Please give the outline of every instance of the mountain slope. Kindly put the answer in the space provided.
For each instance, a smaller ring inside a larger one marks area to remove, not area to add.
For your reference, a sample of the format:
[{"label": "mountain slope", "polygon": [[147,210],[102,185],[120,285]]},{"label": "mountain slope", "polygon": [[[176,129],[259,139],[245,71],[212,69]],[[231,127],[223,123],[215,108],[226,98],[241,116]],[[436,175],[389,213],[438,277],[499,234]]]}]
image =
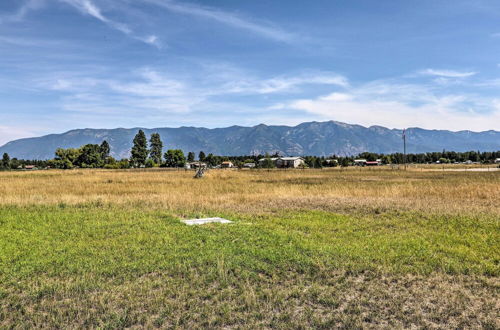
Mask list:
[{"label": "mountain slope", "polygon": [[[143,129],[148,137],[152,132],[159,132],[164,143],[164,150],[177,148],[187,151],[211,153],[222,155],[262,154],[278,152],[285,155],[349,155],[367,151],[382,153],[400,152],[402,148],[401,129],[390,129],[379,126],[364,127],[359,125],[352,125],[333,121],[303,123],[293,127],[259,125],[252,127],[233,126],[213,129],[190,127]],[[128,158],[133,138],[139,128],[118,129],[78,129],[59,134],[53,134],[40,137],[21,139],[9,142],[0,148],[0,154],[6,152],[12,157],[27,159],[46,159],[53,158],[55,149],[60,148],[78,147],[88,143],[101,143],[104,139],[110,143],[112,155],[117,158]],[[447,150],[460,151],[476,150],[487,151],[500,150],[500,132],[496,131],[475,132],[465,131],[427,130],[419,128],[409,128],[407,132],[407,152],[422,152]]]}]

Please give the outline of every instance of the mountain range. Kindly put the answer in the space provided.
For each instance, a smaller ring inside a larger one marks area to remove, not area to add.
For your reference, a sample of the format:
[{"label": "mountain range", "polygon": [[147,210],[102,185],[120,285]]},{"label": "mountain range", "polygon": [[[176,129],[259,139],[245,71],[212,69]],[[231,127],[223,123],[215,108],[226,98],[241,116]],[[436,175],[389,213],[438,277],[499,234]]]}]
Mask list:
[{"label": "mountain range", "polygon": [[[139,129],[143,129],[147,136],[155,132],[160,133],[165,149],[182,149],[185,153],[189,151],[210,153],[229,156],[274,153],[278,152],[283,155],[311,155],[326,156],[334,154],[341,155],[353,155],[366,151],[378,153],[403,152],[402,129],[391,129],[379,126],[366,127],[333,121],[327,122],[306,122],[293,127],[289,126],[259,125],[251,127],[235,126],[211,129],[194,127],[158,128],[74,129],[61,134],[53,134],[37,137],[14,140],[0,147],[0,154],[6,152],[12,157],[23,159],[49,159],[54,157],[54,153],[57,148],[76,148],[89,143],[100,144],[104,139],[111,145],[111,155],[117,158],[128,158],[134,137]],[[447,150],[460,151],[478,150],[483,151],[500,151],[500,131],[491,130],[480,132],[464,131],[430,130],[418,128],[408,128],[406,132],[408,153],[415,153]]]}]

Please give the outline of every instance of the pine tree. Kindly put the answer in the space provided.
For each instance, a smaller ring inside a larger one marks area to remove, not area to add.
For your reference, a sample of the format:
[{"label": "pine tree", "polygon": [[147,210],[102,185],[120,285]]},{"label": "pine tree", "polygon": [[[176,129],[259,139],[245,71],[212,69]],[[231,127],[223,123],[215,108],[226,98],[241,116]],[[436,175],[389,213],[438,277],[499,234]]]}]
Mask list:
[{"label": "pine tree", "polygon": [[145,135],[143,131],[139,129],[139,131],[134,138],[133,142],[133,146],[131,152],[131,161],[134,167],[139,167],[146,164],[145,163],[148,155],[147,144],[147,140]]},{"label": "pine tree", "polygon": [[190,162],[194,162],[195,158],[195,153],[193,152],[189,152],[187,157],[187,161]]},{"label": "pine tree", "polygon": [[153,133],[150,138],[150,149],[149,154],[154,163],[159,165],[162,161],[162,152],[163,144],[161,140],[160,135],[157,133]]},{"label": "pine tree", "polygon": [[205,153],[202,151],[199,152],[199,157],[198,157],[200,162],[201,162],[205,161],[206,157]]},{"label": "pine tree", "polygon": [[2,163],[1,161],[0,168],[10,169],[10,156],[6,153],[4,153],[2,159]]},{"label": "pine tree", "polygon": [[109,157],[110,153],[110,147],[107,141],[105,140],[101,143],[100,147],[100,151],[102,160],[104,161]]}]

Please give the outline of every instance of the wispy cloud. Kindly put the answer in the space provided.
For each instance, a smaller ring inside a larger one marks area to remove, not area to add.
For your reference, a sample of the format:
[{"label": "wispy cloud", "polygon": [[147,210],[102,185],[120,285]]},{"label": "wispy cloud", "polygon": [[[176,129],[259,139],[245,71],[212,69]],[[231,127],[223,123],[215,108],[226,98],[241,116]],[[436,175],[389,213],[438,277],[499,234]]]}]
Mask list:
[{"label": "wispy cloud", "polygon": [[296,39],[297,36],[267,22],[259,22],[253,21],[236,14],[220,10],[183,2],[184,3],[168,0],[141,0],[147,3],[153,4],[172,12],[193,16],[214,21],[236,28],[248,31],[266,38],[284,42],[290,42]]},{"label": "wispy cloud", "polygon": [[306,85],[334,85],[342,87],[348,87],[349,85],[348,80],[343,76],[333,73],[315,73],[317,74],[312,74],[293,76],[274,77],[269,79],[233,79],[228,83],[224,84],[222,90],[228,93],[259,94],[270,94],[284,92],[290,92],[297,91],[296,88]]},{"label": "wispy cloud", "polygon": [[37,10],[41,8],[45,5],[45,0],[26,0],[16,12],[10,15],[2,16],[0,16],[0,23],[5,22],[17,22],[22,21],[25,17],[30,11]]},{"label": "wispy cloud", "polygon": [[429,69],[427,69],[419,72],[420,74],[425,75],[442,77],[449,78],[464,78],[476,75],[477,73],[478,72],[470,71],[465,72],[449,70]]},{"label": "wispy cloud", "polygon": [[144,36],[140,36],[136,35],[133,31],[127,24],[115,21],[109,18],[102,13],[101,9],[94,4],[91,0],[59,0],[70,5],[76,9],[83,14],[90,16],[106,24],[110,27],[125,34],[126,35],[132,38],[157,47],[160,49],[161,45],[157,36],[155,35]]}]

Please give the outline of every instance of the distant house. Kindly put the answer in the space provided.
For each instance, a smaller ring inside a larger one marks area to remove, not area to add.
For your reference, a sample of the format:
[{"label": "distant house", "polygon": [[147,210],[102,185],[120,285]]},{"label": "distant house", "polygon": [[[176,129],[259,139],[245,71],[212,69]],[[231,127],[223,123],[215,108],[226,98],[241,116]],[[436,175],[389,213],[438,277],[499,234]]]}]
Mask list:
[{"label": "distant house", "polygon": [[367,162],[367,160],[365,159],[358,159],[354,160],[354,165],[359,166],[365,166]]},{"label": "distant house", "polygon": [[254,163],[245,163],[243,166],[243,167],[248,168],[255,168],[256,166],[256,164]]},{"label": "distant house", "polygon": [[24,169],[29,170],[35,170],[37,169],[36,165],[26,165],[25,164]]},{"label": "distant house", "polygon": [[366,161],[365,164],[367,166],[377,166],[381,164],[377,161]]},{"label": "distant house", "polygon": [[276,167],[281,168],[297,168],[306,163],[302,157],[281,157],[276,160]]},{"label": "distant house", "polygon": [[233,168],[234,166],[234,164],[230,161],[223,161],[221,164],[221,168]]},{"label": "distant house", "polygon": [[263,164],[266,160],[266,159],[270,159],[274,163],[277,168],[297,168],[306,163],[302,157],[274,157],[272,158],[265,158],[259,159],[259,164]]},{"label": "distant house", "polygon": [[206,168],[207,166],[207,164],[203,162],[189,162],[191,163],[187,163],[185,166],[186,169],[196,169],[200,167],[202,168]]},{"label": "distant house", "polygon": [[500,163],[500,158],[496,158],[494,162],[496,163]]},{"label": "distant house", "polygon": [[332,165],[334,166],[338,164],[338,160],[336,159],[326,159],[326,162],[327,164],[332,166]]}]

